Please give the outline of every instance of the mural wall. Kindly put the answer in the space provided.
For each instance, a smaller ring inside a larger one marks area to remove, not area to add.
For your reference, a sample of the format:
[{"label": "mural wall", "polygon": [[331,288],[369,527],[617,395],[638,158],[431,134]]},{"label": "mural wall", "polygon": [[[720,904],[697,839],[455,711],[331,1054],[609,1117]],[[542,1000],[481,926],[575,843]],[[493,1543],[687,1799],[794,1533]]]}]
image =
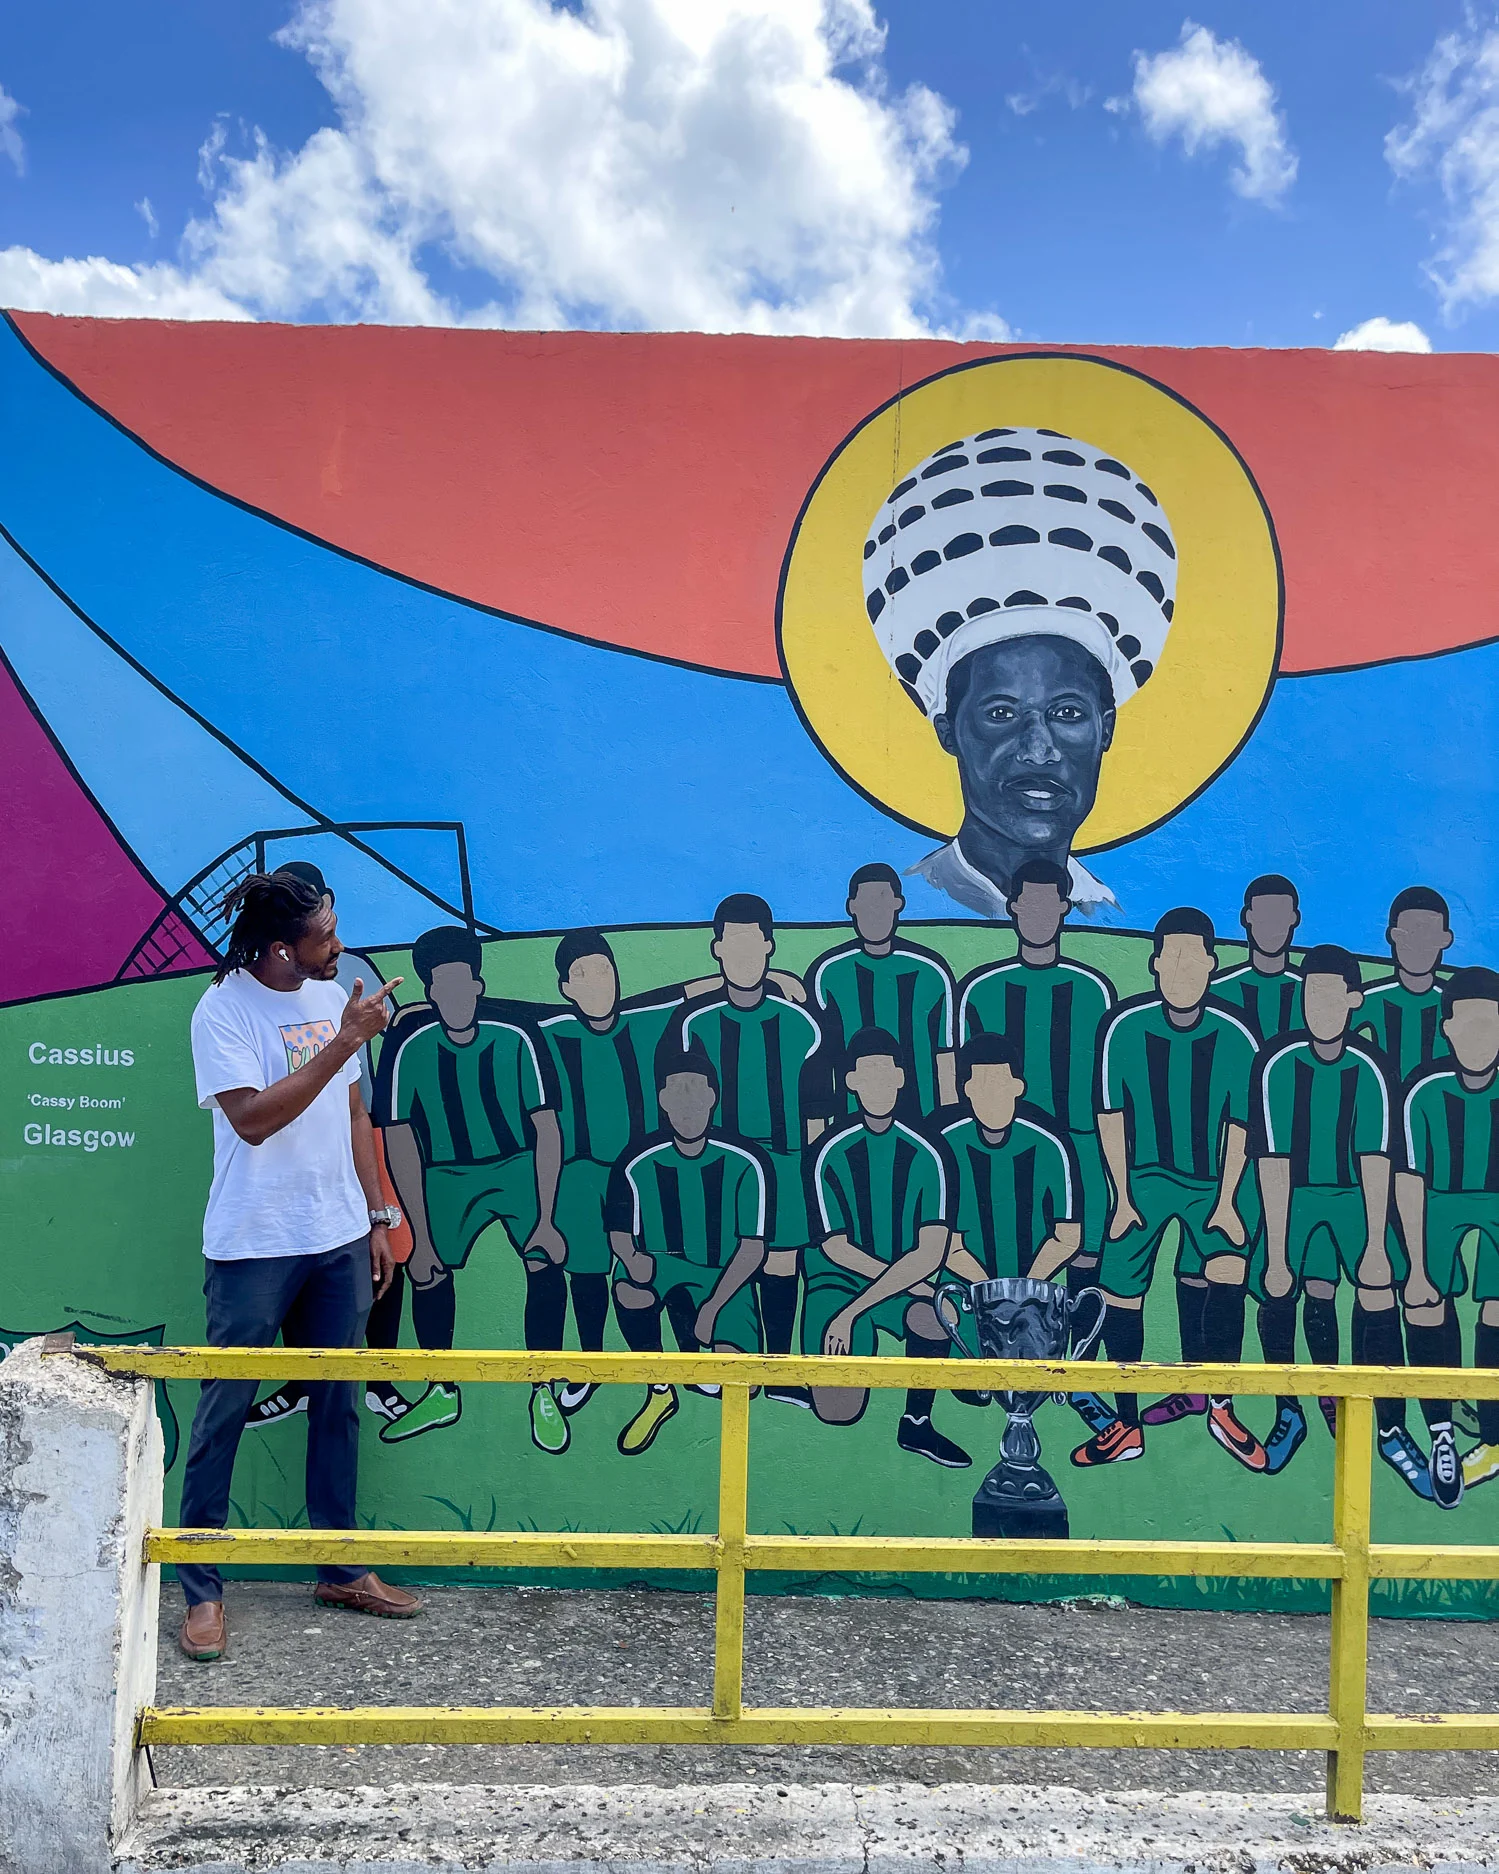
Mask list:
[{"label": "mural wall", "polygon": [[[717,1403],[688,1389],[593,1389],[565,1377],[569,1347],[951,1355],[1068,1329],[1111,1358],[1375,1362],[1499,1366],[1499,880],[1495,863],[1499,370],[1489,358],[1245,352],[1049,352],[940,344],[130,324],[15,315],[0,328],[0,751],[7,1228],[0,1249],[0,1343],[70,1324],[93,1339],[198,1341],[210,1126],[194,1106],[187,1023],[225,938],[224,898],[247,875],[290,865],[334,896],[347,983],[405,978],[365,1075],[406,1261],[370,1323],[370,1344],[559,1349],[552,1386],[369,1388],[361,1496],[371,1520],[399,1526],[692,1529],[713,1522]],[[1329,1401],[1076,1395],[1064,1402],[774,1388],[754,1405],[751,1515],[767,1530],[1315,1538],[1328,1526]],[[1379,1405],[1377,1534],[1396,1541],[1499,1540],[1499,1409],[1450,1399]],[[305,1395],[288,1384],[256,1402],[235,1477],[243,1521],[298,1517]],[[1141,1598],[1312,1607],[1318,1584],[1137,1583]],[[1058,1496],[1017,1506],[982,1481],[1001,1451],[1026,1458],[1029,1402]],[[1487,1613],[1482,1584],[1381,1584],[1390,1610]],[[1061,1593],[1069,1584],[949,1578],[906,1584],[923,1592]],[[162,1391],[169,1429],[193,1402]]]}]

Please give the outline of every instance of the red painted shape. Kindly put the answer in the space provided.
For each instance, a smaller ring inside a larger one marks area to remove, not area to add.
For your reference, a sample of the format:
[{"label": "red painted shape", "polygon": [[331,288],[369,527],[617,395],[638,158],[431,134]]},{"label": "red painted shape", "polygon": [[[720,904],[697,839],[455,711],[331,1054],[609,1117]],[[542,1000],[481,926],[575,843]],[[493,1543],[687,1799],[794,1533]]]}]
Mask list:
[{"label": "red painted shape", "polygon": [[[340,547],[451,593],[585,636],[731,670],[775,675],[774,606],[783,551],[806,490],[844,436],[899,388],[954,364],[1019,348],[917,342],[95,321],[22,314],[20,329],[65,377],[163,455],[212,485]],[[1284,668],[1299,672],[1439,651],[1490,635],[1499,556],[1491,493],[1499,483],[1499,359],[1490,356],[1105,348],[1085,352],[1127,364],[1178,391],[1227,433],[1249,464],[1273,513],[1288,581]]]},{"label": "red painted shape", "polygon": [[[6,668],[0,664],[0,747],[6,751],[5,778],[6,812],[0,815],[0,876],[9,882],[0,911],[0,1001],[7,1002],[110,982],[163,907],[162,897],[141,872],[57,751]],[[176,965],[178,969],[198,967],[210,960],[200,947]]]}]

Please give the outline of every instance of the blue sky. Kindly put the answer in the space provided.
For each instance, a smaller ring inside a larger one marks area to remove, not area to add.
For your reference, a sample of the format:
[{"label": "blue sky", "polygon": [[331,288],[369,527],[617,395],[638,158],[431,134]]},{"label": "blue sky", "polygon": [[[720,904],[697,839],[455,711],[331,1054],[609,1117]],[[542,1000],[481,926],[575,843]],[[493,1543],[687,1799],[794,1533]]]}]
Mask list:
[{"label": "blue sky", "polygon": [[1492,350],[1499,326],[1499,16],[1442,0],[1320,0],[1317,6],[912,0],[599,0],[566,8],[539,0],[233,0],[157,0],[147,9],[57,0],[49,9],[15,9],[1,47],[0,192],[0,302],[72,311],[852,332],[939,331],[1057,341],[1294,346],[1326,344],[1372,318],[1416,326],[1435,349]]}]

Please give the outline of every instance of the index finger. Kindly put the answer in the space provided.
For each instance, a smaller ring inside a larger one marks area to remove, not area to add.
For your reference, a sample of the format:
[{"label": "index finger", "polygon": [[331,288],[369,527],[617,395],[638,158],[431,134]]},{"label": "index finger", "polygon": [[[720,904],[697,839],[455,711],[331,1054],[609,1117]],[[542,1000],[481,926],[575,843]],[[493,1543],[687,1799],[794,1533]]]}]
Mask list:
[{"label": "index finger", "polygon": [[400,985],[404,981],[404,977],[398,977],[383,985],[369,1000],[378,1001],[392,994]]}]

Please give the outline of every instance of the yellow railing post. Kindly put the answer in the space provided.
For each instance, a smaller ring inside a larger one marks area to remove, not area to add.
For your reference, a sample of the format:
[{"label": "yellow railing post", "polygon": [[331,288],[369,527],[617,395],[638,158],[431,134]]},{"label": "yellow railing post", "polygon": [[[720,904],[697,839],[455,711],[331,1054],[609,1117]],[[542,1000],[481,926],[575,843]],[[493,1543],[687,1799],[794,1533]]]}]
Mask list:
[{"label": "yellow railing post", "polygon": [[742,1711],[742,1693],[749,1419],[749,1388],[743,1384],[725,1384],[721,1396],[720,1460],[713,1717],[739,1721]]},{"label": "yellow railing post", "polygon": [[1343,1553],[1343,1573],[1332,1585],[1329,1714],[1338,1726],[1338,1746],[1327,1753],[1327,1815],[1332,1821],[1361,1822],[1366,1741],[1366,1706],[1374,1401],[1370,1397],[1352,1396],[1338,1399],[1333,1511],[1334,1543]]}]

